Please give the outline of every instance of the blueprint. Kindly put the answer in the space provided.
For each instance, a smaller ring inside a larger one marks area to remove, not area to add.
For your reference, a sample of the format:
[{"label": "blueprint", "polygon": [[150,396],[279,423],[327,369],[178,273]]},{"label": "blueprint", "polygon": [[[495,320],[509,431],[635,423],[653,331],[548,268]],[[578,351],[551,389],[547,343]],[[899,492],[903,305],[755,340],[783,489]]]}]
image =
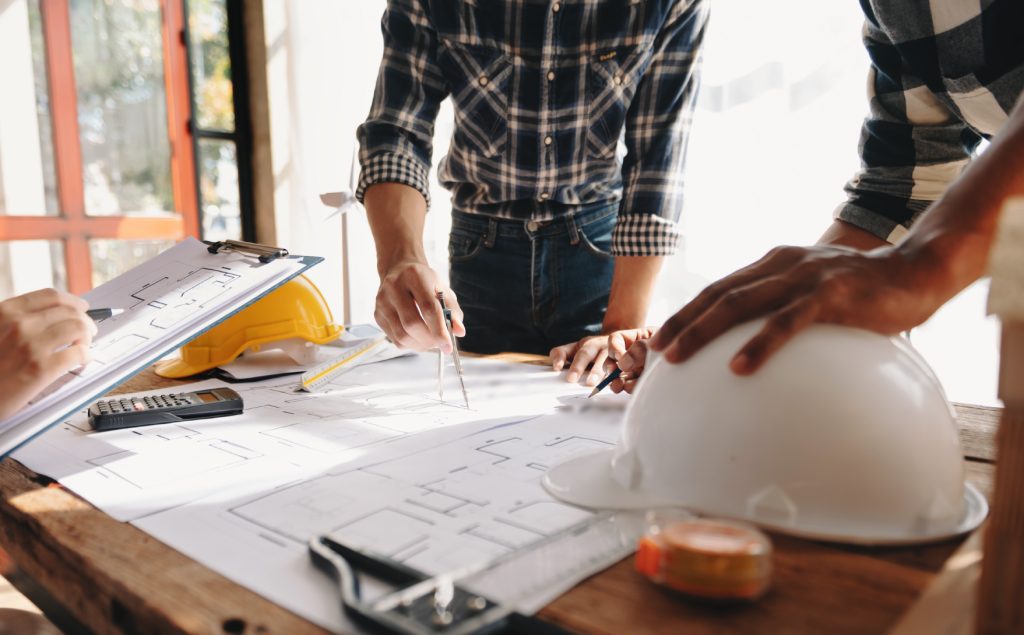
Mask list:
[{"label": "blueprint", "polygon": [[[470,358],[463,359],[472,408],[465,407],[454,384],[448,394],[458,394],[460,401],[442,401],[437,394],[437,358],[432,353],[361,366],[339,376],[318,393],[298,392],[298,378],[287,377],[256,384],[232,385],[246,404],[243,415],[101,432],[91,430],[84,410],[65,420],[13,455],[31,469],[56,479],[120,521],[129,521],[203,498],[216,491],[258,478],[277,483],[293,481],[312,474],[345,471],[366,462],[412,453],[476,431],[539,416],[560,407],[569,396],[586,394],[586,387],[569,385],[549,368]],[[189,391],[227,385],[211,381],[188,386]],[[452,371],[445,376],[450,383],[459,381]]]},{"label": "blueprint", "polygon": [[[573,392],[552,414],[524,422],[486,429],[407,456],[368,464],[356,469],[337,468],[276,487],[267,482],[246,483],[195,502],[134,521],[135,525],[172,547],[272,601],[334,632],[361,632],[343,616],[335,583],[311,564],[304,542],[322,532],[390,557],[429,574],[439,574],[490,561],[593,518],[593,512],[552,500],[539,483],[546,467],[577,452],[607,446],[616,442],[625,401],[622,396],[602,395],[587,401],[585,393]],[[574,549],[572,539],[559,546],[560,562],[545,562],[551,570],[575,572],[533,600],[532,609],[539,608],[575,583],[627,554],[635,543],[608,554],[595,553],[588,543]],[[514,594],[512,580],[498,587]]]},{"label": "blueprint", "polygon": [[84,367],[71,370],[40,393],[19,413],[0,423],[0,455],[5,454],[66,415],[68,411],[123,380],[194,334],[218,322],[308,266],[299,259],[285,259],[266,264],[237,254],[210,254],[201,242],[188,238],[149,261],[82,295],[92,308],[123,308],[125,313],[97,322],[98,332],[92,343],[94,361]]}]

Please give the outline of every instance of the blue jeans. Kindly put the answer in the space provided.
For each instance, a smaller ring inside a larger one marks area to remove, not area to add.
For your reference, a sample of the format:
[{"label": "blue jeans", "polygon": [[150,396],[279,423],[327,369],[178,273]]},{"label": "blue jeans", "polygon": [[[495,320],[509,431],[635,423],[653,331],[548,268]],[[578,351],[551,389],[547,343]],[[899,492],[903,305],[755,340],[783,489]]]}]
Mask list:
[{"label": "blue jeans", "polygon": [[460,349],[483,354],[511,351],[547,355],[551,348],[599,333],[607,307],[615,260],[611,253],[611,234],[617,220],[619,203],[586,208],[549,222],[515,221],[454,212],[449,244],[450,282],[465,316],[466,336],[459,341]]}]

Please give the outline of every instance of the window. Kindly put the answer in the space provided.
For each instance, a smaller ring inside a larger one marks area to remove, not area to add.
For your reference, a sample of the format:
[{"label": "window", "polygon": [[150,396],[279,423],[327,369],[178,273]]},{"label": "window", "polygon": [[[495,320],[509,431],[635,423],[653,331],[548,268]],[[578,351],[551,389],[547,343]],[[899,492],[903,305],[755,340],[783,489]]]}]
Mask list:
[{"label": "window", "polygon": [[[248,156],[247,121],[238,115],[233,97],[242,88],[231,70],[244,67],[234,49],[229,11],[240,12],[241,2],[219,0],[11,0],[0,4],[0,81],[4,87],[0,110],[0,299],[49,285],[79,294],[148,259],[188,235],[216,239],[245,237],[247,163],[237,157]],[[185,28],[190,12],[195,28]]]}]

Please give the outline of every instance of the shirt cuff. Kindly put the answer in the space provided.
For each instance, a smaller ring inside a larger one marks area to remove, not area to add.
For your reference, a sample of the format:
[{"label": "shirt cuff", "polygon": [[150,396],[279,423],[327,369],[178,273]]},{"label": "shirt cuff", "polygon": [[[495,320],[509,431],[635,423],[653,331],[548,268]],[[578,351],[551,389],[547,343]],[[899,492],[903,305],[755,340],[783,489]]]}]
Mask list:
[{"label": "shirt cuff", "polygon": [[673,255],[682,239],[682,234],[676,221],[650,214],[621,214],[612,234],[612,255],[617,256],[668,256]]},{"label": "shirt cuff", "polygon": [[382,182],[400,183],[417,189],[425,198],[428,212],[431,204],[428,176],[428,168],[418,160],[403,154],[387,153],[382,153],[369,157],[366,161],[361,160],[361,172],[357,189],[355,194],[358,201],[364,203],[365,190],[372,185]]},{"label": "shirt cuff", "polygon": [[907,208],[905,214],[911,219],[906,222],[897,221],[884,214],[855,203],[847,202],[840,205],[833,213],[833,219],[842,220],[870,233],[881,239],[893,244],[898,243],[908,232],[913,223],[930,205],[932,201],[921,201],[910,199],[906,204]]}]

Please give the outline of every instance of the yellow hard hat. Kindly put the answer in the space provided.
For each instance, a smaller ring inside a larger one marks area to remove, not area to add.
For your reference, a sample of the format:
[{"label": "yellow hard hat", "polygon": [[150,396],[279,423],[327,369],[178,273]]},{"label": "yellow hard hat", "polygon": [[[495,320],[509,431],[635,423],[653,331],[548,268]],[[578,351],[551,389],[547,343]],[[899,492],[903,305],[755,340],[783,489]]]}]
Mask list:
[{"label": "yellow hard hat", "polygon": [[312,282],[300,275],[276,289],[263,298],[193,340],[181,348],[179,358],[160,362],[156,368],[156,375],[168,378],[181,378],[203,372],[230,362],[250,346],[257,350],[261,344],[298,337],[315,344],[324,344],[340,336],[343,326],[334,323],[332,314],[322,294]]}]

